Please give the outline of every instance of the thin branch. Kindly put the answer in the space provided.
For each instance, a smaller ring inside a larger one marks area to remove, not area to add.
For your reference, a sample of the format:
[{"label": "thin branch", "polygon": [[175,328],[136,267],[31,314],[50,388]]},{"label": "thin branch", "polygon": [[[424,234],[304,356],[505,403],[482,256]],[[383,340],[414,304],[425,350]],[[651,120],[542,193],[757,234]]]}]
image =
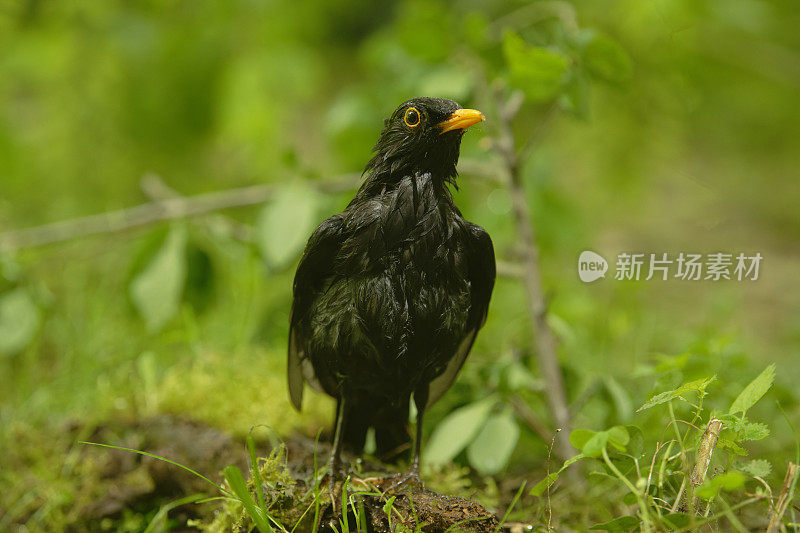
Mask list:
[{"label": "thin branch", "polygon": [[555,336],[548,324],[546,315],[547,311],[539,266],[539,251],[521,174],[521,162],[511,124],[525,99],[520,91],[513,92],[510,97],[504,99],[502,87],[495,87],[498,136],[493,147],[503,160],[507,170],[512,199],[512,205],[518,237],[518,246],[522,253],[524,268],[523,279],[526,287],[539,367],[545,382],[546,397],[551,415],[556,426],[561,429],[558,439],[558,454],[563,457],[571,457],[574,452],[568,440],[571,423],[561,371],[558,360]]},{"label": "thin branch", "polygon": [[794,496],[795,487],[797,482],[799,468],[797,464],[789,462],[787,471],[778,500],[772,512],[768,528],[766,533],[779,533],[783,516]]},{"label": "thin branch", "polygon": [[488,179],[494,183],[499,185],[506,186],[509,180],[505,167],[489,161],[483,161],[475,159],[463,158],[458,165],[458,172],[463,175],[471,177],[478,177]]},{"label": "thin branch", "polygon": [[525,269],[524,265],[514,262],[498,260],[496,262],[496,272],[498,276],[513,278],[523,278],[525,274]]},{"label": "thin branch", "polygon": [[[243,223],[221,213],[209,213],[209,217],[201,219],[209,229],[213,230],[221,228],[225,231],[227,235],[238,241],[246,243],[252,243],[254,239],[254,231],[252,226]],[[149,173],[142,177],[140,184],[140,188],[145,195],[150,199],[154,201],[160,201],[179,198],[185,198],[183,195],[171,187],[156,174]]]},{"label": "thin branch", "polygon": [[697,502],[694,496],[694,490],[704,482],[713,453],[723,426],[722,420],[717,419],[711,419],[707,425],[699,443],[695,465],[690,477],[691,491],[688,499],[680,506],[685,509],[691,504],[690,510],[695,514],[697,507]]},{"label": "thin branch", "polygon": [[696,487],[700,486],[705,479],[712,455],[715,448],[721,431],[723,426],[722,421],[718,419],[712,419],[709,422],[702,436],[698,449],[696,462],[690,479],[692,484]]},{"label": "thin branch", "polygon": [[[277,190],[277,186],[264,184],[209,193],[188,197],[180,197],[165,199],[115,211],[56,222],[40,226],[7,232],[0,235],[0,253],[6,253],[22,249],[63,242],[87,236],[118,232],[166,221],[200,215],[219,210],[261,204],[271,199]],[[360,175],[356,174],[347,174],[334,181],[313,183],[321,192],[336,193],[351,190],[356,185]]]}]

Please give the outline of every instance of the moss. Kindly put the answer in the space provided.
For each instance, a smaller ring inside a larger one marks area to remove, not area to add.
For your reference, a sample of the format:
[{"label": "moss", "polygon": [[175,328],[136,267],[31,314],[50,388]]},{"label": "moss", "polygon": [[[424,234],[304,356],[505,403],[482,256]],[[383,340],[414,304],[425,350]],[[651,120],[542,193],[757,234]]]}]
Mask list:
[{"label": "moss", "polygon": [[174,413],[184,413],[191,412],[193,417],[214,426],[227,428],[239,436],[245,436],[254,424],[265,424],[281,435],[289,434],[299,423],[308,428],[309,433],[315,428],[329,424],[333,417],[333,402],[321,397],[307,402],[299,416],[289,403],[284,370],[286,354],[254,349],[252,353],[232,357],[225,354],[207,352],[192,361],[184,361],[167,370],[157,388],[158,392],[155,401],[159,410]]},{"label": "moss", "polygon": [[[378,533],[393,531],[442,531],[456,525],[456,530],[475,531],[491,531],[497,524],[496,518],[479,503],[463,497],[446,495],[419,487],[411,486],[393,489],[396,474],[377,464],[361,465],[378,474],[369,477],[353,474],[345,481],[330,487],[326,478],[316,485],[319,473],[307,468],[309,445],[292,441],[293,460],[289,460],[284,444],[275,447],[266,457],[258,459],[259,474],[261,478],[265,513],[290,530],[311,531],[316,523],[320,531],[342,530],[345,519],[341,502],[347,500],[347,528]],[[213,533],[250,530],[253,526],[245,508],[239,501],[225,500],[208,521],[195,521],[190,523],[202,531]],[[453,467],[431,473],[431,486],[452,488],[461,493],[478,490],[467,477],[467,470]],[[259,501],[255,483],[252,476],[246,482],[253,501]]]},{"label": "moss", "polygon": [[[314,492],[307,490],[306,481],[294,477],[290,471],[285,446],[281,444],[271,450],[268,455],[257,459],[265,512],[277,522],[283,524],[295,524],[304,518],[305,511],[314,500]],[[194,520],[190,524],[201,531],[216,533],[244,530],[249,530],[252,526],[244,506],[239,500],[226,499],[210,520]],[[254,475],[247,478],[247,487],[254,501],[259,502]],[[227,490],[232,490],[226,480],[222,486]]]}]

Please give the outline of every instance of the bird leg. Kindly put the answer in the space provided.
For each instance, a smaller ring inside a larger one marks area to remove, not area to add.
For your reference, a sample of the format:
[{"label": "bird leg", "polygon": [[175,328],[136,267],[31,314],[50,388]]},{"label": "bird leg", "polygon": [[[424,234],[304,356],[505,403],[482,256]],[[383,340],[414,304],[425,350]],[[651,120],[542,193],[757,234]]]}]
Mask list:
[{"label": "bird leg", "polygon": [[414,449],[412,461],[409,469],[406,475],[416,484],[421,485],[422,483],[420,476],[420,464],[422,433],[423,416],[425,407],[421,407],[417,406],[416,427],[414,443]]},{"label": "bird leg", "polygon": [[343,423],[345,402],[343,395],[338,398],[337,405],[337,412],[334,430],[334,439],[326,476],[328,484],[328,493],[331,503],[331,508],[335,514],[338,512],[340,499],[344,479],[341,457]]},{"label": "bird leg", "polygon": [[329,462],[329,467],[328,474],[333,484],[342,477],[342,467],[341,456],[343,424],[345,408],[345,400],[343,395],[340,395],[337,404],[337,411],[336,424],[334,430],[334,437],[333,446]]},{"label": "bird leg", "polygon": [[423,483],[420,476],[420,463],[423,419],[428,397],[428,386],[426,385],[414,392],[414,400],[417,408],[416,423],[416,429],[414,441],[414,448],[413,457],[408,470],[403,474],[396,477],[394,482],[387,490],[388,493],[404,486],[410,485],[422,487]]}]

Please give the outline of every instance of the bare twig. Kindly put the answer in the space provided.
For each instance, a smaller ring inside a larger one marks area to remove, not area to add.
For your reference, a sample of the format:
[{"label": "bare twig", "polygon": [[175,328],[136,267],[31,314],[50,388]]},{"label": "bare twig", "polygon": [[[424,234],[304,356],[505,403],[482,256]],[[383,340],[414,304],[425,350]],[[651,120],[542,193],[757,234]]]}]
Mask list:
[{"label": "bare twig", "polygon": [[[252,243],[254,238],[254,231],[251,226],[240,222],[224,214],[212,212],[207,219],[203,218],[203,222],[206,222],[209,229],[213,230],[221,227],[228,235],[236,240],[246,243]],[[149,173],[142,177],[140,184],[140,188],[145,195],[150,199],[156,201],[169,200],[179,198],[185,198],[183,195],[171,187],[156,174]]]},{"label": "bare twig", "polygon": [[703,483],[710,463],[711,458],[723,426],[722,421],[718,419],[712,419],[709,422],[701,438],[697,454],[696,462],[690,479],[693,486],[697,487]]},{"label": "bare twig", "polygon": [[789,462],[786,475],[776,504],[772,512],[768,526],[767,533],[779,533],[783,516],[794,496],[795,487],[797,482],[799,468],[797,464]]},{"label": "bare twig", "polygon": [[482,161],[474,159],[464,158],[458,163],[458,171],[461,175],[478,177],[490,180],[498,185],[507,186],[509,180],[507,174],[507,169],[503,166],[490,161]]},{"label": "bare twig", "polygon": [[549,480],[551,474],[550,471],[550,457],[555,444],[556,436],[560,430],[556,430],[556,432],[553,436],[550,445],[548,449],[547,464],[547,475],[545,479],[547,479],[548,483],[546,491],[547,497],[548,516],[547,523],[547,531],[551,531],[552,521],[552,509],[550,492],[551,484]]},{"label": "bare twig", "polygon": [[[696,500],[694,497],[694,490],[704,482],[713,453],[723,426],[722,420],[717,419],[711,419],[707,425],[699,443],[695,465],[690,477],[691,491],[690,495],[692,512],[696,512]],[[686,508],[689,502],[685,500],[681,507]]]},{"label": "bare twig", "polygon": [[508,173],[512,199],[512,205],[523,263],[525,268],[523,278],[527,291],[537,354],[540,370],[545,382],[546,397],[554,423],[561,431],[558,438],[558,455],[562,457],[571,457],[574,453],[568,439],[571,423],[562,376],[557,357],[556,339],[546,320],[546,305],[539,267],[539,250],[536,242],[535,233],[520,171],[521,162],[511,126],[511,122],[519,110],[524,100],[523,94],[517,90],[507,99],[503,97],[502,89],[498,88],[495,95],[496,104],[498,109],[497,119],[498,136],[493,147],[503,160]]},{"label": "bare twig", "polygon": [[496,260],[496,271],[498,276],[514,278],[524,278],[525,267],[519,263],[499,260]]},{"label": "bare twig", "polygon": [[[123,231],[169,220],[191,217],[223,209],[255,205],[265,202],[272,198],[276,190],[275,186],[268,184],[225,190],[188,197],[180,197],[161,200],[115,211],[56,222],[40,226],[7,232],[0,235],[0,252],[7,252],[61,242],[87,236]],[[347,191],[355,186],[360,175],[356,174],[347,174],[334,181],[314,183],[320,191],[333,193]]]},{"label": "bare twig", "polygon": [[674,513],[681,509],[686,509],[686,502],[684,497],[684,493],[686,485],[686,477],[684,476],[673,504],[670,509],[670,512]]}]

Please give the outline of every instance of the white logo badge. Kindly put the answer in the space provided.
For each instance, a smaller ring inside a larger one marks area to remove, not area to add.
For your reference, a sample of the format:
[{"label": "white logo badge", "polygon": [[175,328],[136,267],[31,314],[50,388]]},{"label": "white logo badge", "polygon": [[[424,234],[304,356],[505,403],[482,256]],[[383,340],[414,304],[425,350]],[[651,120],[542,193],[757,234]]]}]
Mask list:
[{"label": "white logo badge", "polygon": [[604,278],[608,268],[608,263],[602,256],[592,251],[587,250],[581,253],[578,260],[578,273],[582,282],[592,282],[600,278]]}]

